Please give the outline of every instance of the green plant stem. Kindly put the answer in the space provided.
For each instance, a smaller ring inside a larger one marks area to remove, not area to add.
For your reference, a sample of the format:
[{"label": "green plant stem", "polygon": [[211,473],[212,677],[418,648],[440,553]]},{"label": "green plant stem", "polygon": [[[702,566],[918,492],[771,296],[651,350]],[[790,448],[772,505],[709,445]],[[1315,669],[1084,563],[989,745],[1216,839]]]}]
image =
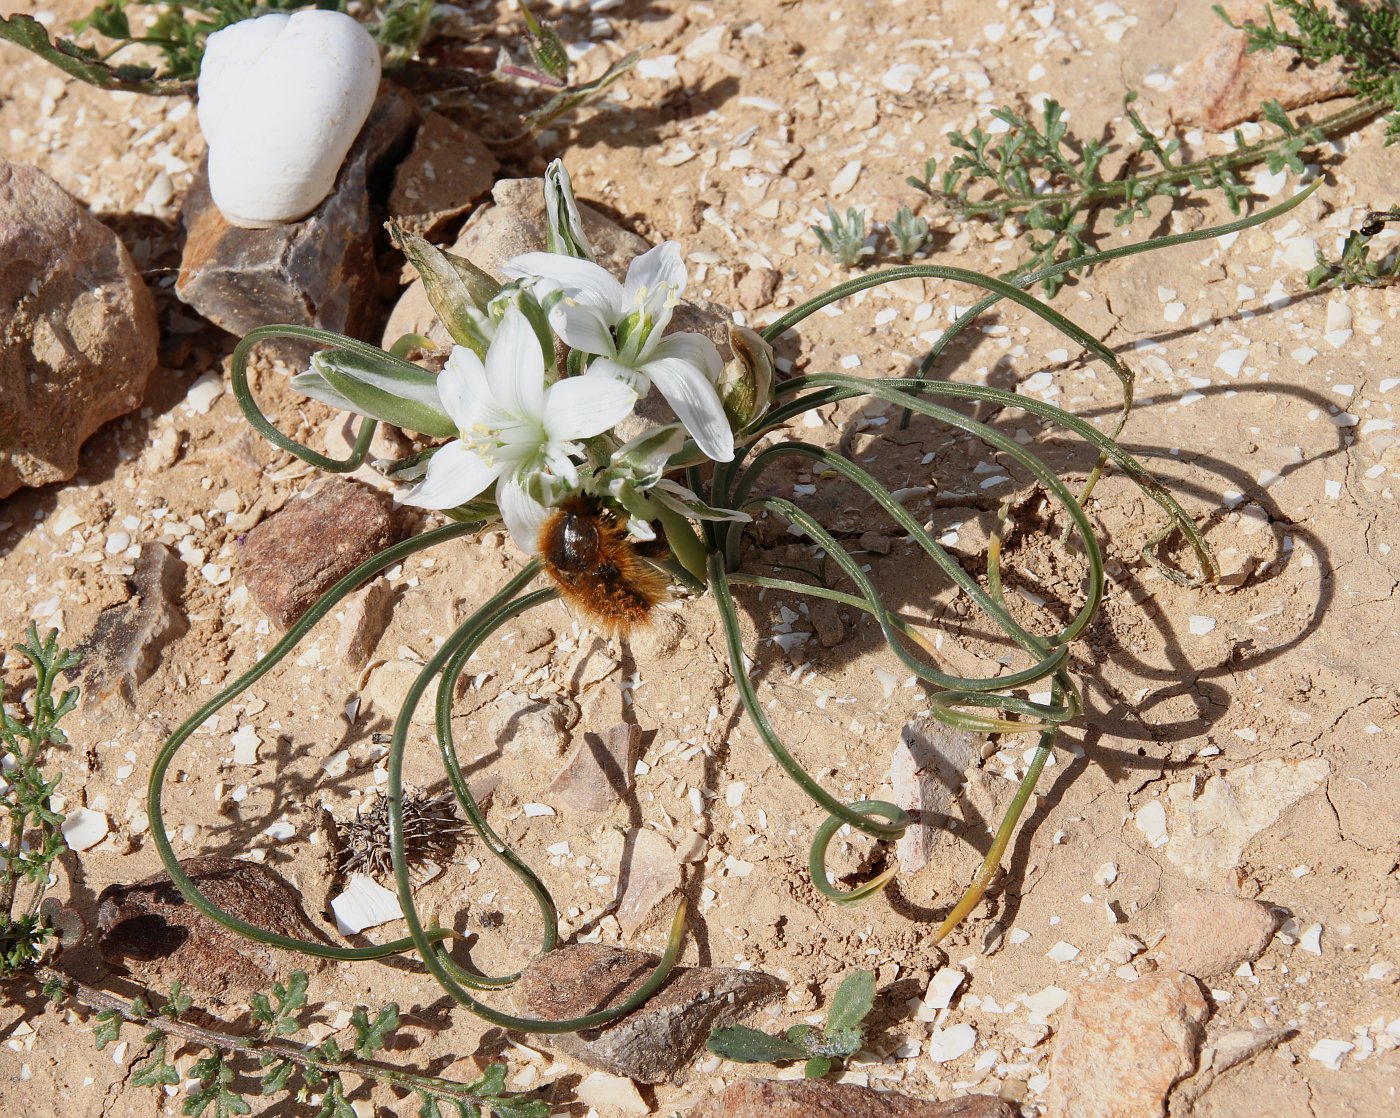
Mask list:
[{"label": "green plant stem", "polygon": [[179,1019],[156,1014],[140,1015],[132,1011],[131,1001],[85,984],[49,966],[41,966],[33,972],[33,981],[42,986],[55,981],[61,984],[65,994],[86,1008],[100,1012],[117,1014],[123,1021],[212,1050],[255,1056],[271,1055],[301,1067],[314,1069],[328,1075],[348,1072],[366,1079],[376,1080],[413,1090],[421,1090],[437,1097],[471,1103],[486,1101],[468,1091],[463,1083],[407,1071],[377,1060],[359,1058],[347,1052],[341,1060],[330,1060],[318,1055],[315,1049],[278,1037],[240,1036],[192,1024]]},{"label": "green plant stem", "polygon": [[[678,907],[663,956],[645,983],[619,1005],[572,1019],[549,1021],[502,1013],[480,1001],[457,981],[435,945],[434,935],[423,928],[412,893],[412,883],[402,836],[403,762],[409,728],[413,715],[431,683],[462,650],[473,650],[506,621],[558,596],[552,588],[517,597],[513,595],[538,573],[538,563],[530,564],[450,636],[411,684],[395,722],[393,738],[387,759],[390,847],[396,885],[410,937],[426,967],[454,999],[497,1027],[532,1033],[555,1034],[585,1030],[606,1024],[638,1009],[665,982],[677,960],[684,941],[685,901]],[[450,721],[450,704],[443,716]]]},{"label": "green plant stem", "polygon": [[759,701],[745,662],[736,606],[731,592],[723,555],[717,551],[710,554],[708,564],[709,583],[715,596],[724,627],[731,669],[744,706],[760,736],[777,762],[802,790],[830,815],[860,831],[880,839],[895,840],[903,834],[910,822],[907,814],[903,813],[887,822],[876,821],[840,802],[819,785],[790,754],[772,727]]},{"label": "green plant stem", "polygon": [[[1043,730],[1032,762],[1023,778],[974,879],[942,923],[935,935],[934,944],[940,943],[976,907],[983,897],[989,884],[1001,865],[1001,860],[1014,833],[1018,821],[1048,760],[1059,726],[1049,726]],[[1062,699],[1062,681],[1058,676],[1052,688],[1052,702]]]},{"label": "green plant stem", "polygon": [[[1011,213],[1047,204],[1075,209],[1088,209],[1117,200],[1132,203],[1129,183],[1110,181],[1074,190],[1029,195],[1011,194],[999,201],[973,202],[952,194],[924,189],[927,194],[955,209],[962,217],[987,217],[1000,220]],[[1275,136],[1255,142],[1227,153],[1169,167],[1133,180],[1131,186],[1139,191],[1139,195],[1161,193],[1160,187],[1189,183],[1195,177],[1227,171],[1234,171],[1263,162],[1277,147],[1279,137]],[[1364,99],[1306,128],[1320,137],[1313,147],[1331,138],[1351,131],[1391,108],[1380,99]]]},{"label": "green plant stem", "polygon": [[[414,940],[407,938],[365,948],[342,948],[265,931],[235,916],[208,900],[184,871],[174,853],[163,819],[163,787],[166,773],[182,746],[202,723],[272,669],[296,646],[305,634],[343,598],[381,570],[406,557],[434,545],[478,532],[482,526],[479,522],[446,525],[387,548],[355,568],[332,587],[299,619],[262,659],[194,713],[167,741],[154,762],[148,784],[147,809],[152,839],[166,871],[183,896],[204,915],[230,930],[258,942],[318,957],[346,961],[379,959],[412,949]],[[448,933],[434,933],[439,940]]]},{"label": "green plant stem", "polygon": [[336,459],[311,450],[282,434],[267,418],[255,402],[247,377],[247,365],[253,347],[264,340],[287,337],[335,347],[375,360],[389,360],[390,356],[377,347],[332,332],[309,327],[280,324],[257,328],[245,335],[232,354],[230,377],[236,401],[250,425],[273,445],[320,469],[333,473],[352,472],[363,463],[377,425],[377,420],[366,417],[361,420],[351,452],[345,459]]}]

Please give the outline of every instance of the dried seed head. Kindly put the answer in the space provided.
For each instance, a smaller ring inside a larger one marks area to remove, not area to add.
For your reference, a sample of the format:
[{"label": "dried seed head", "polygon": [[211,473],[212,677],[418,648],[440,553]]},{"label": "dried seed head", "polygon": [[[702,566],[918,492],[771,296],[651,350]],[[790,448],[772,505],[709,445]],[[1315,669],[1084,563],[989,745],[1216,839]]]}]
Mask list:
[{"label": "dried seed head", "polygon": [[[468,825],[456,815],[456,805],[451,792],[429,797],[415,790],[406,790],[403,797],[403,836],[405,856],[410,872],[417,875],[430,864],[450,861],[457,844],[469,830]],[[381,879],[391,878],[393,872],[389,830],[389,800],[381,796],[367,812],[359,812],[339,828],[338,868],[342,874],[363,873]]]}]

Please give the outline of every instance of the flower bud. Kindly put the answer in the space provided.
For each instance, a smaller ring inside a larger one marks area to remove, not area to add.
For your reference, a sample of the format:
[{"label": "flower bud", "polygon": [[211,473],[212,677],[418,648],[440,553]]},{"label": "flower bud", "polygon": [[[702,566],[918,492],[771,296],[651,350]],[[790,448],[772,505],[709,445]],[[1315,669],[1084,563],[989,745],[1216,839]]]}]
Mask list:
[{"label": "flower bud", "polygon": [[405,256],[421,277],[427,298],[452,340],[483,356],[490,341],[492,330],[486,311],[488,303],[501,289],[501,285],[490,276],[467,260],[439,249],[423,238],[406,231],[392,220],[386,225],[392,242]]},{"label": "flower bud", "polygon": [[775,369],[772,347],[756,331],[731,323],[727,331],[734,356],[724,367],[718,386],[725,413],[733,429],[737,432],[751,425],[767,411],[771,403]]},{"label": "flower bud", "polygon": [[547,252],[593,261],[595,256],[585,232],[573,193],[570,177],[562,161],[557,159],[550,163],[544,175],[545,197],[547,213]]}]

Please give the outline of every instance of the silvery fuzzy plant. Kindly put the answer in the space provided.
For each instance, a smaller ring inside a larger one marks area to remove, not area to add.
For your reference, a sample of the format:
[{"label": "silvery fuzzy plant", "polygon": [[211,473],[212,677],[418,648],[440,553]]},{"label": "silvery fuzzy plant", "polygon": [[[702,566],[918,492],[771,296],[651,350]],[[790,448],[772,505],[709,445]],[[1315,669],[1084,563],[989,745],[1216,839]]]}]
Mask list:
[{"label": "silvery fuzzy plant", "polygon": [[[456,962],[443,945],[457,931],[424,927],[403,842],[404,754],[411,718],[436,679],[435,734],[448,785],[484,843],[532,893],[543,921],[541,952],[557,945],[557,906],[542,881],[492,828],[467,787],[452,728],[455,685],[473,651],[508,621],[562,596],[616,632],[640,623],[671,584],[712,595],[724,629],[731,671],[751,724],[779,765],[827,815],[810,844],[809,869],[814,887],[837,904],[858,902],[885,887],[898,865],[848,889],[835,883],[827,867],[827,847],[843,827],[891,844],[912,824],[905,810],[879,798],[845,802],[821,785],[785,746],[756,693],[734,598],[738,586],[839,603],[873,617],[889,647],[922,683],[934,718],[975,732],[1038,734],[1034,756],[975,877],[935,931],[940,941],[974,909],[988,886],[1063,725],[1080,714],[1081,700],[1069,667],[1070,647],[1094,619],[1104,594],[1104,561],[1083,504],[1103,468],[1124,473],[1161,509],[1165,520],[1144,544],[1144,559],[1178,582],[1193,586],[1215,580],[1217,569],[1200,531],[1176,500],[1114,441],[1132,404],[1132,374],[1111,349],[1026,290],[1047,276],[1038,272],[1007,281],[945,264],[913,264],[851,279],[789,311],[760,332],[732,324],[728,363],[703,335],[666,332],[687,281],[679,246],[669,241],[635,258],[621,282],[594,262],[564,167],[556,161],[546,173],[547,249],[510,260],[499,278],[401,231],[397,236],[454,344],[438,377],[401,356],[345,337],[305,327],[269,326],[251,332],[234,351],[233,391],[249,422],[273,444],[328,472],[350,472],[363,464],[376,422],[388,422],[439,442],[407,459],[378,466],[406,486],[402,502],[440,511],[449,523],[390,547],[344,577],[254,666],[190,716],[159,752],[149,781],[148,810],[155,847],[181,893],[216,922],[268,944],[347,962],[414,952],[454,999],[503,1028],[544,1033],[594,1028],[633,1010],[663,983],[682,946],[684,903],[676,913],[665,954],[645,984],[618,1006],[566,1021],[530,1020],[490,1007],[481,994],[511,985],[521,974],[483,975]],[[408,556],[473,535],[502,521],[521,556],[520,570],[447,638],[410,687],[395,721],[387,762],[390,860],[409,935],[378,946],[338,947],[276,935],[241,921],[203,896],[175,859],[164,818],[163,791],[172,764],[196,727],[277,666],[317,622],[363,582]],[[985,577],[973,577],[878,480],[853,460],[792,436],[788,426],[813,409],[858,399],[878,400],[979,439],[1022,469],[1057,508],[1083,559],[1082,603],[1058,631],[1034,632],[1017,622],[1002,593],[999,534],[987,549]],[[1110,369],[1122,383],[1122,406],[1112,435],[1048,403],[995,388],[928,378],[865,378],[822,372],[775,381],[771,343],[823,307],[883,283],[914,277],[971,286],[983,292],[982,310],[1004,300],[1042,319]],[[773,466],[794,458],[865,493],[1020,653],[1023,662],[1005,675],[969,679],[939,669],[925,635],[889,609],[858,559],[813,514],[762,483]],[[326,346],[291,383],[306,394],[364,417],[348,457],[335,460],[279,433],[253,400],[245,368],[254,346],[279,336]],[[746,521],[759,512],[779,518],[823,550],[848,581],[840,589],[744,569],[739,546]],[[1099,460],[1078,495],[1028,447],[958,408],[971,402],[1025,410],[1080,438]],[[1307,197],[1304,192],[1275,208],[1228,224],[1127,246],[1057,265],[1059,271],[1228,233],[1277,217]],[[1177,570],[1157,555],[1158,545],[1175,533],[1195,555],[1196,571]],[[655,391],[676,419],[646,427],[637,415],[638,402]],[[1049,701],[1027,697],[1048,683]]]}]

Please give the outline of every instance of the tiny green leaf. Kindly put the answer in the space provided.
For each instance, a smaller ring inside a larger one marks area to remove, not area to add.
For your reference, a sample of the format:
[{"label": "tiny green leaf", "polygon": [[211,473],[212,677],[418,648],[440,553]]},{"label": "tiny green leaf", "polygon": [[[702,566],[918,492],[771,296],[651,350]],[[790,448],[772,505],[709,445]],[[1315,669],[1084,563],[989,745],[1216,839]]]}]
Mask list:
[{"label": "tiny green leaf", "polygon": [[742,1025],[736,1025],[718,1029],[712,1032],[706,1043],[708,1050],[726,1059],[739,1063],[771,1063],[791,1061],[801,1059],[809,1055],[805,1048],[786,1039],[773,1036]]},{"label": "tiny green leaf", "polygon": [[875,974],[869,970],[859,970],[846,977],[833,997],[825,1032],[828,1039],[835,1032],[852,1028],[858,1028],[873,1006],[875,993]]}]

